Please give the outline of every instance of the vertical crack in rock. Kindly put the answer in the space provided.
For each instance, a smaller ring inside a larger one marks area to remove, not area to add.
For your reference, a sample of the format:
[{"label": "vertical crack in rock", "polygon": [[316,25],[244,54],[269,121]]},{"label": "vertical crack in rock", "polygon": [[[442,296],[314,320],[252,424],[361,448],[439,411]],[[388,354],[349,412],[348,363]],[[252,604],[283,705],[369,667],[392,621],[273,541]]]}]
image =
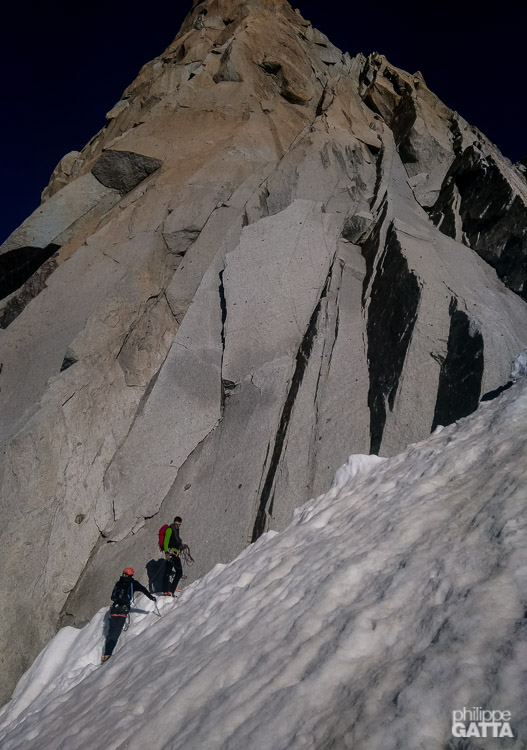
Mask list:
[{"label": "vertical crack in rock", "polygon": [[278,469],[291,415],[304,375],[312,349],[317,330],[318,320],[322,304],[322,300],[326,297],[333,269],[333,264],[330,269],[317,304],[312,314],[306,331],[297,354],[295,368],[289,389],[285,401],[276,435],[270,462],[260,498],[259,506],[256,516],[251,538],[251,542],[255,542],[265,531],[266,521],[268,514],[268,505],[273,502],[274,481]]},{"label": "vertical crack in rock", "polygon": [[379,253],[383,229],[385,225],[385,221],[388,210],[388,204],[386,200],[380,215],[373,229],[366,240],[361,247],[361,251],[366,263],[366,272],[363,284],[362,305],[365,306],[370,289],[370,285],[374,276],[375,261]]},{"label": "vertical crack in rock", "polygon": [[373,194],[369,202],[370,210],[374,211],[379,202],[379,194],[383,181],[385,167],[384,163],[385,151],[384,145],[381,146],[377,153],[375,153],[373,147],[367,144],[370,152],[375,160],[376,178]]},{"label": "vertical crack in rock", "polygon": [[441,368],[432,429],[433,430],[439,425],[448,425],[461,418],[469,415],[478,407],[484,368],[484,343],[482,334],[474,328],[473,323],[465,312],[458,310],[456,298],[452,298],[450,304],[450,326],[446,357]]},{"label": "vertical crack in rock", "polygon": [[[269,441],[267,445],[266,450],[265,457],[262,463],[262,471],[258,486],[261,487],[265,485],[266,469],[268,462],[269,456],[271,449],[271,442]],[[258,518],[257,514],[253,528],[252,532],[248,535],[247,543],[250,544],[254,542],[260,536],[263,531],[257,536],[255,536],[255,531],[256,521]],[[266,517],[265,509],[263,509],[264,514],[263,523],[264,525]]]},{"label": "vertical crack in rock", "polygon": [[[324,343],[329,347],[329,351],[325,365],[325,371],[326,377],[331,368],[331,364],[336,343],[338,338],[340,318],[339,295],[339,290],[337,290],[337,295],[335,303],[335,321],[332,332],[331,338]],[[318,397],[320,382],[323,369],[321,365],[319,372],[316,385],[315,394],[315,408],[318,415]],[[326,356],[324,352],[323,358],[325,360]],[[324,351],[325,353],[326,346],[324,346]]]},{"label": "vertical crack in rock", "polygon": [[[318,325],[317,335],[323,339],[322,353],[319,362],[319,367],[313,399],[313,425],[312,429],[314,454],[310,456],[308,471],[306,478],[306,486],[312,489],[315,483],[317,466],[316,455],[316,446],[321,438],[320,421],[320,407],[324,400],[324,384],[330,375],[334,351],[338,340],[340,323],[340,295],[345,263],[340,257],[337,265],[338,273],[332,272],[325,302],[323,320]],[[270,506],[270,514],[272,517],[273,502]],[[332,268],[335,269],[335,262]]]},{"label": "vertical crack in rock", "polygon": [[224,283],[223,279],[224,275],[224,268],[219,273],[219,293],[221,313],[221,332],[222,352],[226,351],[225,350],[225,326],[227,315],[227,308]]},{"label": "vertical crack in rock", "polygon": [[224,357],[226,340],[225,335],[225,327],[227,316],[227,305],[225,293],[224,276],[225,267],[219,273],[219,296],[221,315],[221,332],[220,332],[222,348],[220,368],[221,396],[221,409],[222,415],[225,405],[225,400],[227,396],[227,392],[233,389],[236,384],[231,381],[223,379],[223,361]]},{"label": "vertical crack in rock", "polygon": [[[335,261],[330,272],[331,276],[327,291],[327,302],[325,319],[326,323],[326,329],[323,335],[324,344],[322,357],[320,362],[320,366],[315,389],[314,400],[315,411],[317,424],[318,424],[318,398],[320,383],[323,376],[327,377],[331,369],[331,365],[334,351],[338,337],[340,321],[340,294],[343,272],[345,264],[342,259],[338,259],[338,274],[334,274]],[[335,287],[333,291],[333,281]],[[333,324],[330,323],[334,320]]]},{"label": "vertical crack in rock", "polygon": [[368,310],[367,333],[368,358],[370,373],[370,386],[368,396],[368,403],[370,411],[370,453],[378,454],[381,446],[388,408],[393,409],[395,399],[406,355],[417,317],[417,312],[421,294],[417,278],[409,268],[392,224],[388,231],[384,253],[377,270],[372,286]]}]

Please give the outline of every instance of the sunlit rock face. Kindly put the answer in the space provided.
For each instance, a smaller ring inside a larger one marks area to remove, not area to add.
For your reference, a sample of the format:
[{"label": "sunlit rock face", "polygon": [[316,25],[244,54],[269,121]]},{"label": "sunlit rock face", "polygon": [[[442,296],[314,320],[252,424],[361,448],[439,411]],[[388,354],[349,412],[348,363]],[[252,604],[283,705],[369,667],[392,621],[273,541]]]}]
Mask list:
[{"label": "sunlit rock face", "polygon": [[157,556],[157,528],[179,512],[196,561],[188,576],[199,577],[216,562],[227,562],[268,528],[282,529],[298,505],[327,487],[335,470],[351,452],[392,455],[428,435],[434,426],[469,414],[484,394],[507,382],[511,359],[527,345],[524,236],[527,183],[487,140],[429,92],[422,77],[394,69],[382,56],[349,58],[282,0],[206,0],[195,4],[171,46],[144,68],[109,113],[107,124],[80,153],[67,154],[55,170],[40,207],[0,247],[3,298],[0,303],[2,484],[2,590],[13,606],[0,614],[0,637],[11,645],[2,657],[5,691],[60,622],[83,622],[105,601],[116,571],[131,562],[138,569]]}]

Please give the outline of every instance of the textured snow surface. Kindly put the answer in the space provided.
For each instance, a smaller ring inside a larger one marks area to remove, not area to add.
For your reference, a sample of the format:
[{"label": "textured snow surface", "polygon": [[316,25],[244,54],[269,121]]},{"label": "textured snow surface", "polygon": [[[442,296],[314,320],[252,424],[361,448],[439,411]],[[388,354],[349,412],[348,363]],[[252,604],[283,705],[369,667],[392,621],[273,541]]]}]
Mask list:
[{"label": "textured snow surface", "polygon": [[511,373],[511,377],[515,380],[523,377],[527,377],[527,349],[524,349],[518,356],[514,361]]},{"label": "textured snow surface", "polygon": [[[170,750],[282,750],[287,748],[375,750],[527,748],[527,576],[526,453],[527,382],[521,381],[497,399],[483,405],[474,415],[440,431],[392,459],[355,455],[338,472],[331,491],[299,508],[291,525],[282,534],[268,533],[230,564],[216,567],[203,579],[188,587],[177,601],[160,600],[161,619],[144,597],[137,598],[130,629],[124,633],[110,662],[99,666],[106,610],[101,610],[81,632],[67,627],[50,642],[20,682],[12,700],[0,714],[1,749],[92,750]],[[474,706],[511,711],[514,739],[454,740],[451,733],[452,711]]]}]

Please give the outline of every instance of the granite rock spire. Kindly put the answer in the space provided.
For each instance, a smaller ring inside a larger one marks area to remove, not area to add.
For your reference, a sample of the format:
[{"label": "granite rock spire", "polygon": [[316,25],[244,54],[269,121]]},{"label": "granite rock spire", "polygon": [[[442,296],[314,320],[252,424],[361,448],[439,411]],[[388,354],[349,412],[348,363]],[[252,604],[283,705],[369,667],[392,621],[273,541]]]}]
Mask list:
[{"label": "granite rock spire", "polygon": [[485,137],[430,93],[421,75],[398,70],[379,54],[349,58],[283,0],[196,0],[173,44],[142,69],[107,116],[107,125],[80,151],[66,155],[54,171],[40,207],[1,245],[0,376],[2,513],[0,556],[3,592],[13,606],[0,614],[0,638],[11,647],[2,655],[5,694],[59,623],[82,623],[105,601],[116,569],[132,558],[137,570],[156,555],[156,528],[179,512],[197,562],[191,576],[201,576],[217,562],[228,562],[266,528],[283,529],[297,506],[326,489],[334,472],[351,453],[394,454],[428,435],[436,424],[467,416],[483,394],[507,382],[511,360],[527,345],[526,266],[527,182]]}]

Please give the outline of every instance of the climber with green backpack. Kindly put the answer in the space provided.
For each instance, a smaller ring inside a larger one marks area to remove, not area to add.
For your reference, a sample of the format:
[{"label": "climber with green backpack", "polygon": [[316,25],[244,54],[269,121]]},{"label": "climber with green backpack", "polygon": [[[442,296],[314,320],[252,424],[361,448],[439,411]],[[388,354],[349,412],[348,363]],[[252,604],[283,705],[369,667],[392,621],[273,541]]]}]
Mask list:
[{"label": "climber with green backpack", "polygon": [[129,617],[130,608],[133,601],[135,592],[139,591],[143,593],[151,600],[155,602],[156,598],[143,586],[134,577],[134,569],[130,567],[126,567],[123,571],[121,576],[114,586],[111,597],[113,603],[110,608],[109,617],[109,624],[102,661],[103,662],[107,661],[111,656],[123,629]]},{"label": "climber with green backpack", "polygon": [[165,568],[163,580],[163,595],[168,596],[174,596],[178,584],[183,574],[181,559],[181,553],[186,554],[191,562],[190,551],[188,545],[184,544],[180,536],[179,530],[182,523],[181,516],[176,516],[172,524],[161,527],[159,534],[159,544],[160,548],[165,554]]}]

